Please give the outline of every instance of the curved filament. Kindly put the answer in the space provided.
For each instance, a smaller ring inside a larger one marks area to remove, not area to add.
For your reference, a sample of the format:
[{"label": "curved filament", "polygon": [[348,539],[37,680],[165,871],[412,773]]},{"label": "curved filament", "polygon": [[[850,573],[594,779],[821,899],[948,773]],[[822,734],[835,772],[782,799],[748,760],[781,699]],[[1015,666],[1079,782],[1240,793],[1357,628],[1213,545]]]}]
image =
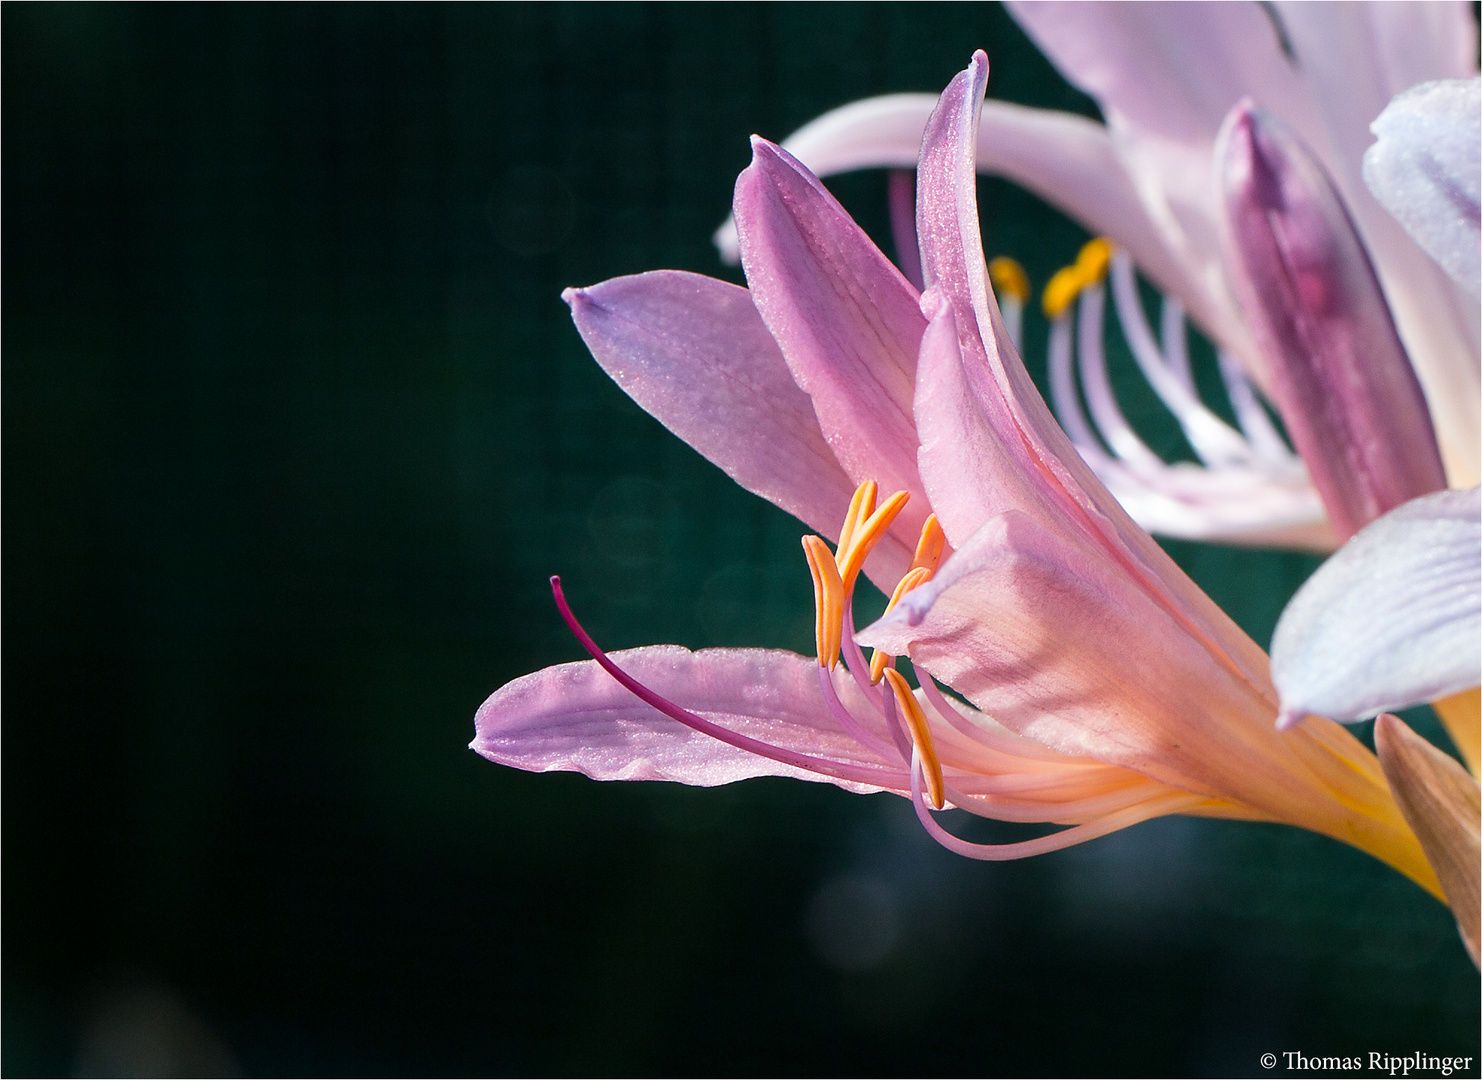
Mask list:
[{"label": "curved filament", "polygon": [[1063,849],[1152,818],[1178,812],[1200,802],[1196,796],[1178,793],[1155,797],[1087,822],[1036,839],[1006,844],[979,844],[963,840],[949,833],[935,820],[927,806],[923,793],[921,759],[913,752],[911,767],[911,795],[918,819],[931,837],[948,850],[962,856],[984,861],[1008,861]]}]

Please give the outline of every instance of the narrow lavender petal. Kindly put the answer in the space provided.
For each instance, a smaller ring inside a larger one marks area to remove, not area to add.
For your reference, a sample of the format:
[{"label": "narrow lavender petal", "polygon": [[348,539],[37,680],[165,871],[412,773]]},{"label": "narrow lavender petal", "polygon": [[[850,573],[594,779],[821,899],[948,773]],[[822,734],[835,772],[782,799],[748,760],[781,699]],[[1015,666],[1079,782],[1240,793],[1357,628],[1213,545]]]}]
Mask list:
[{"label": "narrow lavender petal", "polygon": [[1284,127],[1243,104],[1230,113],[1218,158],[1222,171],[1227,246],[1236,290],[1266,355],[1273,396],[1341,539],[1351,535],[1369,521],[1413,498],[1447,486],[1426,402],[1396,331],[1362,242],[1321,166]]},{"label": "narrow lavender petal", "polygon": [[[929,511],[916,465],[917,438],[912,413],[917,350],[926,324],[919,310],[918,293],[815,178],[777,146],[754,138],[752,163],[737,179],[734,203],[743,261],[754,304],[783,353],[795,381],[810,397],[824,436],[837,461],[856,483],[875,479],[884,493],[903,489],[914,496],[890,530],[900,545],[913,545]],[[871,563],[870,572],[883,587],[890,587],[909,566],[895,557],[900,549],[893,547]]]},{"label": "narrow lavender petal", "polygon": [[695,653],[676,646],[653,646],[611,654],[612,662],[659,695],[734,733],[787,751],[840,764],[841,779],[765,758],[693,730],[636,697],[593,661],[559,665],[520,678],[496,691],[478,711],[473,749],[491,760],[531,771],[574,770],[599,780],[667,780],[708,787],[764,774],[835,783],[849,790],[905,790],[904,770],[874,755],[839,727],[822,695],[811,660],[778,650],[705,650]]},{"label": "narrow lavender petal", "polygon": [[1478,134],[1482,121],[1482,79],[1435,81],[1408,89],[1394,98],[1370,127],[1378,141],[1363,154],[1363,176],[1371,191],[1408,232],[1472,297],[1482,295],[1482,221],[1482,140]]},{"label": "narrow lavender petal", "polygon": [[1475,489],[1431,494],[1396,509],[1360,531],[1303,585],[1281,616],[1272,642],[1272,676],[1281,695],[1283,722],[1294,723],[1311,713],[1349,722],[1440,698],[1482,684],[1482,503]]},{"label": "narrow lavender petal", "polygon": [[[785,509],[822,534],[835,539],[856,485],[830,451],[808,397],[795,384],[783,357],[744,289],[698,275],[674,271],[660,271],[613,279],[587,289],[568,289],[564,294],[578,329],[599,364],[640,406],[746,488]],[[908,563],[912,549],[888,536],[881,545],[896,547],[895,559]]]}]

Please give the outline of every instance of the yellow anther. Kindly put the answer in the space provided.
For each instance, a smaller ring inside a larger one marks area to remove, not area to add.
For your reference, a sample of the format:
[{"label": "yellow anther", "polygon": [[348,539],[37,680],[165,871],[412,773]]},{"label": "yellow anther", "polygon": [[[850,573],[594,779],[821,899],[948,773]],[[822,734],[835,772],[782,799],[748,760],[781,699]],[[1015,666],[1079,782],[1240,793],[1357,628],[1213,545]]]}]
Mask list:
[{"label": "yellow anther", "polygon": [[852,531],[847,548],[840,542],[838,567],[846,596],[852,589],[858,574],[868,556],[909,500],[909,493],[899,490],[892,495]]},{"label": "yellow anther", "polygon": [[1110,241],[1099,237],[1086,243],[1079,252],[1075,264],[1057,271],[1046,286],[1042,299],[1043,310],[1046,316],[1053,319],[1063,314],[1076,299],[1084,289],[1100,283],[1105,277],[1114,248]]},{"label": "yellow anther", "polygon": [[[898,583],[884,611],[889,612],[900,600],[903,595],[929,580],[933,573],[933,567],[919,566],[910,570]],[[872,684],[878,684],[886,667],[892,660],[892,656],[878,650],[871,658],[870,680]]]},{"label": "yellow anther", "polygon": [[901,713],[905,720],[914,745],[922,764],[927,786],[927,794],[933,808],[940,810],[944,805],[944,786],[940,761],[935,752],[928,723],[921,707],[904,677],[897,670],[886,668],[883,675],[890,685]]},{"label": "yellow anther", "polygon": [[815,634],[818,662],[821,667],[831,668],[837,665],[841,643],[845,591],[834,556],[822,539],[813,535],[803,536],[802,541],[814,585],[816,621]]},{"label": "yellow anther", "polygon": [[878,489],[877,483],[873,480],[868,480],[860,484],[853,496],[840,533],[837,549],[840,553],[839,560],[841,564],[850,545],[858,525],[873,513]]},{"label": "yellow anther", "polygon": [[924,568],[934,571],[945,545],[945,536],[935,514],[930,514],[924,523],[912,563],[911,569]]},{"label": "yellow anther", "polygon": [[1097,237],[1086,243],[1078,254],[1076,266],[1083,276],[1085,286],[1098,283],[1105,278],[1114,248],[1110,241],[1103,237]]},{"label": "yellow anther", "polygon": [[1071,305],[1087,283],[1083,274],[1078,266],[1069,266],[1061,269],[1054,274],[1046,286],[1042,298],[1043,311],[1047,317],[1053,319],[1062,315]]},{"label": "yellow anther", "polygon": [[998,294],[1012,298],[1023,304],[1031,295],[1027,274],[1021,264],[1008,256],[997,256],[988,263],[988,271],[992,285]]}]

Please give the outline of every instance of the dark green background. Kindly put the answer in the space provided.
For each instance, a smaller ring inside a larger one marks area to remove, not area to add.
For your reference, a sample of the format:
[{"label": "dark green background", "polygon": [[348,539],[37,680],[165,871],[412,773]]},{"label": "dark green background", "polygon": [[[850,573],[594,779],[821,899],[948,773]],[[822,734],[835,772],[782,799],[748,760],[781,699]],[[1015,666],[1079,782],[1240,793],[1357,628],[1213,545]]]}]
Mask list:
[{"label": "dark green background", "polygon": [[[504,680],[581,654],[552,611],[545,576],[558,571],[594,635],[613,649],[655,641],[810,646],[810,590],[794,520],[736,488],[627,400],[589,359],[558,298],[561,287],[664,266],[726,275],[709,244],[754,131],[777,139],[825,109],[874,92],[940,89],[978,45],[993,56],[991,95],[1091,113],[995,6],[6,6],[3,13],[4,1071],[11,1075],[141,1067],[281,1073],[885,1073],[1261,1075],[1259,1053],[1478,1052],[1478,983],[1444,908],[1363,854],[1288,828],[1169,819],[1022,864],[977,865],[934,848],[901,800],[769,779],[711,791],[515,773],[466,751],[474,709]],[[1177,544],[1174,555],[1260,641],[1313,559]],[[1023,259],[1038,285],[1084,235],[1015,188],[982,183],[987,246]],[[837,901],[863,889],[897,914],[897,945],[877,966],[850,973],[827,964],[818,928],[847,931],[870,913]],[[884,239],[884,176],[860,173],[831,183],[868,229]],[[1129,412],[1171,454],[1171,425],[1129,381]],[[1031,322],[1031,368],[1043,349],[1044,324]]]}]

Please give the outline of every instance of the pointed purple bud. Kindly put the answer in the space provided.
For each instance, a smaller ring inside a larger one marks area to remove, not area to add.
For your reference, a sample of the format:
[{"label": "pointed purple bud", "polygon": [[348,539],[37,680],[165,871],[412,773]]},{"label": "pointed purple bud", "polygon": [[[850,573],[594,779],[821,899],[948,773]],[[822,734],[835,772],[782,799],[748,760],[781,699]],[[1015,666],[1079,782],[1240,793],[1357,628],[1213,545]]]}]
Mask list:
[{"label": "pointed purple bud", "polygon": [[1236,106],[1226,120],[1214,153],[1223,190],[1224,238],[1234,285],[1264,360],[1273,397],[1341,540],[1398,505],[1446,486],[1429,411],[1361,240],[1331,180],[1296,135],[1246,101]]}]

